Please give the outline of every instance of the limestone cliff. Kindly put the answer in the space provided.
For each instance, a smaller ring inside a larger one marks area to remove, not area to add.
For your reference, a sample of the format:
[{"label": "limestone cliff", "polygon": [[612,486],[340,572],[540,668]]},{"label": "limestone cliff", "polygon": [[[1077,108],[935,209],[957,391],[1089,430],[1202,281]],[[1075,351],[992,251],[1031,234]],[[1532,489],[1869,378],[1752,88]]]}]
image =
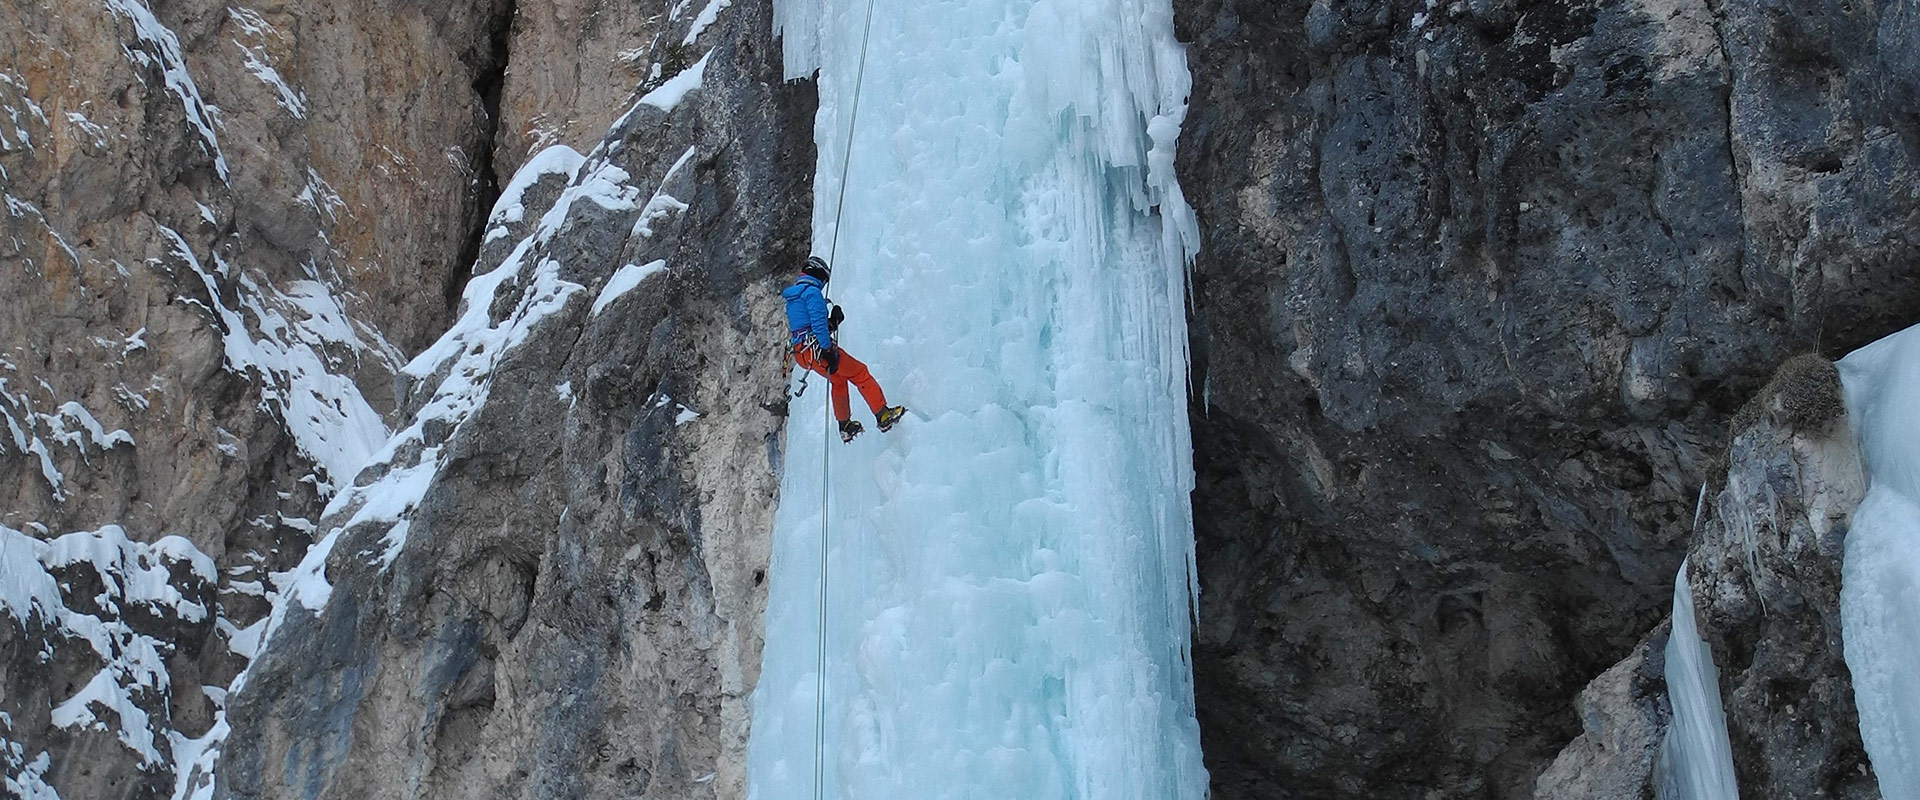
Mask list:
[{"label": "limestone cliff", "polygon": [[485,34],[504,20],[506,5],[333,4],[327,7],[112,0],[0,3],[0,289],[9,298],[0,320],[0,525],[7,589],[0,597],[0,758],[13,793],[56,787],[70,797],[170,795],[176,763],[189,760],[219,717],[225,687],[250,654],[278,574],[300,561],[325,500],[385,438],[393,370],[444,326],[467,263],[460,256],[490,202],[484,158],[494,131],[488,98],[476,89],[501,65]]},{"label": "limestone cliff", "polygon": [[636,103],[584,157],[565,149],[545,150],[507,187],[455,326],[411,366],[413,420],[327,517],[326,555],[306,567],[331,587],[289,610],[231,702],[232,733],[216,773],[221,796],[347,798],[394,793],[417,797],[742,797],[747,695],[758,670],[767,543],[778,482],[783,326],[777,290],[806,250],[811,174],[810,87],[780,84],[767,3],[736,3],[700,39],[704,53],[676,79]]},{"label": "limestone cliff", "polygon": [[1666,616],[1674,571],[1687,547],[1700,486],[1712,478],[1733,416],[1789,355],[1816,349],[1833,356],[1920,319],[1919,227],[1920,17],[1913,3],[1481,1],[1422,2],[1192,0],[1175,4],[1196,80],[1179,164],[1205,237],[1193,277],[1195,503],[1202,592],[1195,661],[1204,744],[1218,797],[1521,797],[1579,726],[1573,697]]}]

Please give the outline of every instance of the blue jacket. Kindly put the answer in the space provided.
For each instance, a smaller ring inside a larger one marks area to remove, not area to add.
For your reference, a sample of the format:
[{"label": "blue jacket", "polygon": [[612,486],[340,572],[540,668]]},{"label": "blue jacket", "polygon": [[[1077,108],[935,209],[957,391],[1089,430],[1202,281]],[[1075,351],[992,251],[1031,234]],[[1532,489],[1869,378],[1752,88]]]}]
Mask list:
[{"label": "blue jacket", "polygon": [[799,343],[810,334],[821,348],[831,348],[833,341],[828,321],[829,315],[828,306],[822,290],[824,283],[811,275],[802,275],[796,283],[783,291],[792,342]]}]

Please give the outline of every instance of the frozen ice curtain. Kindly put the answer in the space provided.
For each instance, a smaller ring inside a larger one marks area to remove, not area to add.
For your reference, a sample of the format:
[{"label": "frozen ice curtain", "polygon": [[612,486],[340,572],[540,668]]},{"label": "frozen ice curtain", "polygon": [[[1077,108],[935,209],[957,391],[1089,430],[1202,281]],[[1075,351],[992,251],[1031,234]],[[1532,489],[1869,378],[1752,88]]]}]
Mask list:
[{"label": "frozen ice curtain", "polygon": [[[1196,800],[1205,796],[1188,649],[1193,592],[1192,467],[1186,404],[1185,269],[1198,235],[1171,168],[1190,81],[1167,1],[874,0],[857,124],[848,126],[869,0],[775,4],[790,77],[819,74],[814,236],[817,249],[838,235],[832,297],[849,311],[841,343],[868,361],[894,400],[924,415],[896,430],[843,445],[823,428],[823,392],[798,401],[789,420],[762,673],[754,698],[748,796],[768,800],[814,796],[816,686],[825,684],[824,797],[834,798],[1068,798]],[[825,680],[815,672],[822,524],[829,528]],[[844,219],[833,216],[844,184]]]}]

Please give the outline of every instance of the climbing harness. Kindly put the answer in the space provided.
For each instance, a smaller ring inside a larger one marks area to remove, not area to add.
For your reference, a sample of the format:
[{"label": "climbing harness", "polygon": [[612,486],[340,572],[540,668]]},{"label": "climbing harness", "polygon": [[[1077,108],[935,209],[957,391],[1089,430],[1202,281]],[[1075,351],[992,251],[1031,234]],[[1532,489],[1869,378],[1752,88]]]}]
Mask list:
[{"label": "climbing harness", "polygon": [[[814,735],[814,800],[824,800],[824,740],[826,679],[828,558],[830,525],[829,504],[831,439],[835,431],[832,403],[823,403],[823,438],[821,480],[821,522],[819,578],[817,609],[816,715]],[[876,0],[868,0],[861,42],[860,55],[849,113],[845,146],[828,263],[837,264],[837,244],[842,224],[853,139],[856,125]],[[803,376],[802,392],[806,384]]]},{"label": "climbing harness", "polygon": [[[797,357],[799,353],[804,352],[811,354],[818,360],[819,346],[816,338],[811,334],[807,334],[799,342],[790,342],[785,351],[785,368],[790,372],[793,367],[798,366]],[[791,397],[796,399],[803,396],[808,384],[808,380],[813,371],[806,369],[801,369],[802,377],[796,389],[791,393]]]}]

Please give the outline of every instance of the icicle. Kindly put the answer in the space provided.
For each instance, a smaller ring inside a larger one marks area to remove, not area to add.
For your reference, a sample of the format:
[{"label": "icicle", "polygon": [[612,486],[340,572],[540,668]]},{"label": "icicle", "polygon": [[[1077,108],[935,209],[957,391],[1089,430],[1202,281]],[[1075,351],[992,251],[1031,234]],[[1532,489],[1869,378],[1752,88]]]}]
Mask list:
[{"label": "icicle", "polygon": [[1675,580],[1671,631],[1666,648],[1666,677],[1673,717],[1660,751],[1660,800],[1737,800],[1738,794],[1732,765],[1731,750],[1718,683],[1718,676],[1710,649],[1698,633],[1694,604],[1687,576],[1687,563],[1683,561]]}]

